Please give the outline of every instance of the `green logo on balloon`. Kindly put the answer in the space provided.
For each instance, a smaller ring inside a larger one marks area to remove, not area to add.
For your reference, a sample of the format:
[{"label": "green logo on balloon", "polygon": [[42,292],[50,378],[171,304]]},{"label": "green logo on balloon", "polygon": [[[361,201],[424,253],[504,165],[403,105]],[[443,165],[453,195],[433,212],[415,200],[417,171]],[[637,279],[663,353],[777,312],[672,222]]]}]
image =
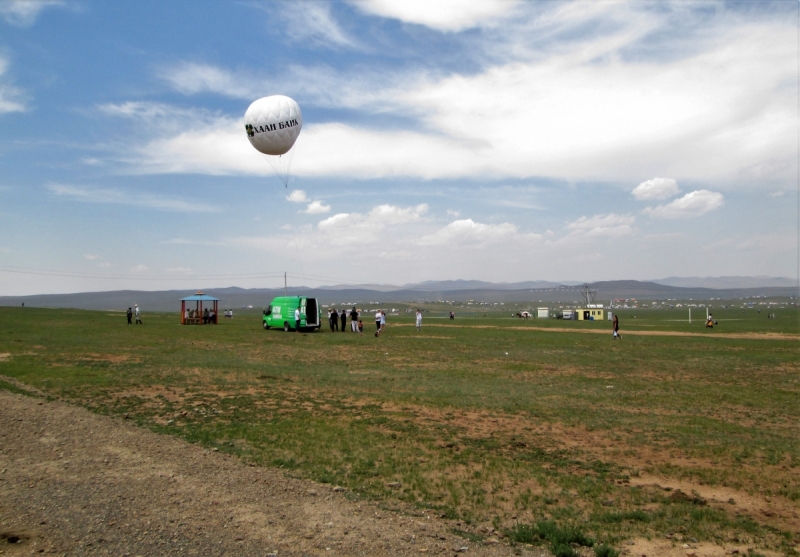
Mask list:
[{"label": "green logo on balloon", "polygon": [[245,125],[247,126],[245,126],[248,137],[254,137],[255,133],[252,125],[248,124]]}]

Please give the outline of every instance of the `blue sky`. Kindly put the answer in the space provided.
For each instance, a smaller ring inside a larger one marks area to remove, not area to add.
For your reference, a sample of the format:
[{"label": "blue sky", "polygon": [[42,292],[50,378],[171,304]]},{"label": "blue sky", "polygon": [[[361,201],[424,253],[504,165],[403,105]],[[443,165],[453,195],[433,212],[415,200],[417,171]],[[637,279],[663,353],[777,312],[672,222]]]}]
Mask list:
[{"label": "blue sky", "polygon": [[[670,276],[795,275],[797,263],[798,157],[798,4],[794,2],[516,2],[512,1],[198,2],[3,1],[0,12],[0,295],[93,290],[277,286],[288,271],[294,284],[378,283],[391,284],[458,278],[496,281],[649,279]],[[304,124],[295,151],[288,189],[246,138],[242,116],[252,100],[272,94],[290,95],[302,107]]]}]

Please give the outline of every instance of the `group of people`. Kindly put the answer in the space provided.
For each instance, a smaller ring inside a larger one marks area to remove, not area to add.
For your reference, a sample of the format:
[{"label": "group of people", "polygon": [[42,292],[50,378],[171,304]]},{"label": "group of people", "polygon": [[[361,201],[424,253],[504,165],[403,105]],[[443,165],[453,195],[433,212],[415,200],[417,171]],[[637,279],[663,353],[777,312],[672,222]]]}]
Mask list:
[{"label": "group of people", "polygon": [[363,334],[363,323],[360,318],[360,314],[355,306],[353,306],[352,310],[348,311],[344,308],[339,311],[332,307],[328,312],[329,325],[332,333],[340,331],[345,332],[347,329],[348,314],[350,318],[350,328],[351,332],[359,332]]},{"label": "group of people", "polygon": [[216,314],[213,309],[211,310],[205,308],[202,314],[198,310],[194,310],[186,309],[184,316],[186,320],[195,319],[202,319],[203,324],[216,324]]},{"label": "group of people", "polygon": [[127,319],[127,324],[132,324],[132,319],[135,315],[135,324],[142,324],[139,307],[137,304],[134,304],[134,310],[130,307],[128,308],[126,313]]},{"label": "group of people", "polygon": [[[349,312],[345,309],[338,310],[335,308],[331,308],[328,313],[328,319],[331,332],[345,332],[347,329],[348,316],[350,320],[350,331],[356,333],[363,335],[364,327],[360,312],[354,305]],[[382,309],[375,312],[375,322],[376,326],[375,337],[379,336],[384,330],[386,326],[386,313]]]}]

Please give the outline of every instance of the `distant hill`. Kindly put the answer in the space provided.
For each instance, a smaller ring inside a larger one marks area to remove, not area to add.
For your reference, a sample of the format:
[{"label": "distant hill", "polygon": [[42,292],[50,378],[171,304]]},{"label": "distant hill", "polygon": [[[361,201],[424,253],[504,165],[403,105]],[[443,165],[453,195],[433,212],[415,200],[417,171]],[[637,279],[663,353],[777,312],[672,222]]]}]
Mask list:
[{"label": "distant hill", "polygon": [[428,281],[412,284],[407,284],[402,287],[403,290],[410,290],[428,292],[432,291],[493,290],[518,290],[548,288],[556,288],[560,286],[568,286],[582,284],[575,282],[565,282],[561,283],[545,281],[532,281],[512,283],[495,283],[473,280],[460,280],[432,281]]},{"label": "distant hill", "polygon": [[757,276],[750,277],[744,276],[722,276],[720,277],[670,277],[649,281],[659,284],[676,287],[693,288],[730,289],[753,288],[792,287],[797,285],[796,279],[781,277]]},{"label": "distant hill", "polygon": [[[445,301],[526,302],[532,305],[557,303],[570,304],[582,301],[581,287],[574,283],[566,285],[543,281],[536,281],[508,284],[496,284],[479,281],[440,281],[404,286],[394,290],[378,290],[371,287],[351,286],[324,287],[320,288],[294,287],[288,289],[289,295],[306,295],[318,298],[322,303],[342,307],[357,304],[402,302]],[[145,311],[179,311],[181,298],[193,294],[194,290],[146,291],[118,291],[12,297],[0,297],[0,306],[54,307],[122,311],[136,303]],[[685,300],[734,299],[755,296],[786,297],[798,295],[795,287],[726,288],[682,287],[633,280],[629,281],[606,281],[593,283],[591,287],[598,290],[596,301],[604,304],[614,298],[635,298],[639,300],[663,300],[668,299]],[[266,307],[274,297],[283,295],[283,289],[246,289],[231,287],[206,289],[205,292],[220,299],[220,309],[237,308],[251,305],[256,308]]]},{"label": "distant hill", "polygon": [[322,287],[326,290],[350,290],[357,289],[384,292],[401,291],[399,290],[426,292],[445,291],[479,290],[483,289],[490,290],[517,290],[543,288],[553,288],[565,285],[575,285],[583,283],[569,282],[530,281],[513,283],[495,283],[483,281],[458,279],[460,280],[426,281],[419,283],[410,283],[402,286],[390,285],[336,285]]}]

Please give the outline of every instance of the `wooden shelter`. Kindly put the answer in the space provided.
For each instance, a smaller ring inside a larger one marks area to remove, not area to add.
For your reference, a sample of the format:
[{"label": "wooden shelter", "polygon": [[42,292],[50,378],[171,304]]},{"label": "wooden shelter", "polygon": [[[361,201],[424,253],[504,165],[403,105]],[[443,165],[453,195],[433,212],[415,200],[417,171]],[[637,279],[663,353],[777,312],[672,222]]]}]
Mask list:
[{"label": "wooden shelter", "polygon": [[[197,291],[194,295],[181,299],[181,323],[185,325],[190,324],[194,324],[198,325],[205,324],[218,324],[218,299]],[[204,319],[204,310],[203,305],[205,301],[206,309],[210,309],[214,313],[212,318],[210,313],[208,319]],[[191,302],[195,302],[195,309],[190,308]],[[187,307],[187,302],[190,302],[189,307]]]}]

